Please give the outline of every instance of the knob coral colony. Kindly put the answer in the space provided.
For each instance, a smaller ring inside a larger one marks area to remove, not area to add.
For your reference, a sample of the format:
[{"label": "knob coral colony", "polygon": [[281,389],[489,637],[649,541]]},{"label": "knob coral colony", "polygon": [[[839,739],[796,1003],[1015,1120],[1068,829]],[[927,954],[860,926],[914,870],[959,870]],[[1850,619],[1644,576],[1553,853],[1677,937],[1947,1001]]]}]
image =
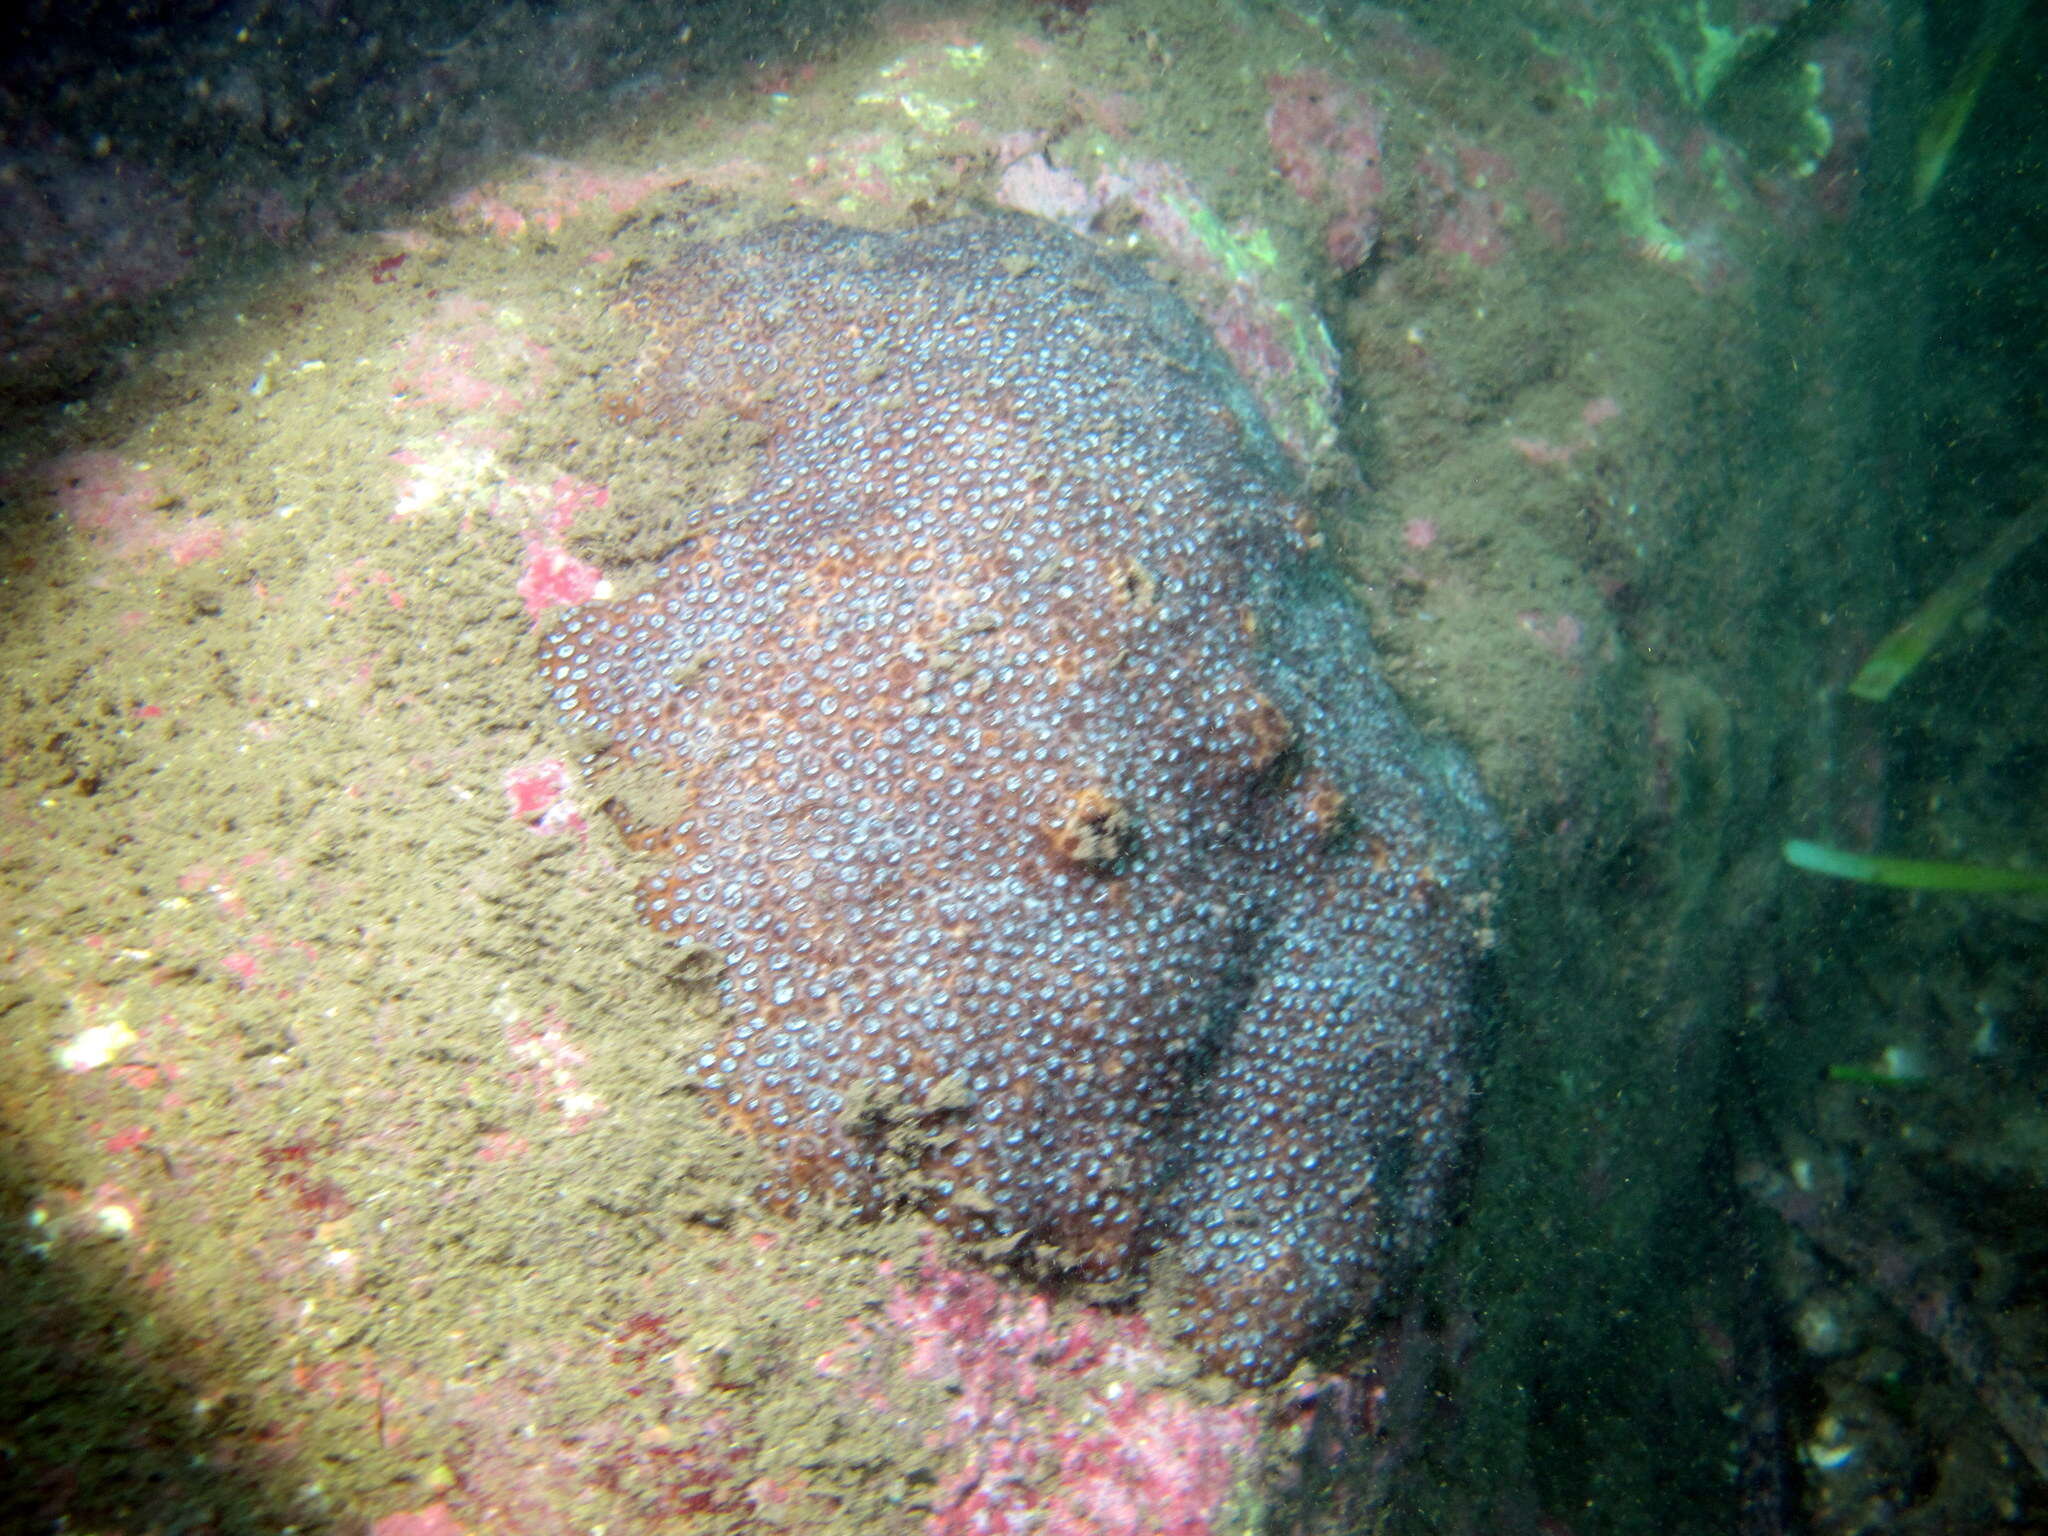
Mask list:
[{"label": "knob coral colony", "polygon": [[625,307],[651,339],[620,414],[653,434],[718,411],[754,422],[765,446],[752,489],[708,526],[678,507],[678,543],[642,595],[562,611],[540,658],[562,710],[672,785],[660,813],[618,810],[623,832],[656,860],[637,906],[658,931],[721,950],[734,1021],[701,1064],[713,1102],[774,1157],[779,1201],[825,1196],[863,1210],[910,1199],[986,1250],[1091,1280],[1171,1279],[1176,1322],[1207,1364],[1251,1385],[1277,1380],[1330,1327],[1370,1303],[1437,1225],[1469,1086],[1463,1051],[1477,904],[1491,878],[1498,834],[1462,760],[1415,733],[1377,672],[1362,617],[1313,540],[1288,467],[1229,366],[1181,303],[1142,272],[1029,219],[988,217],[889,236],[800,221],[694,245],[631,285]]}]

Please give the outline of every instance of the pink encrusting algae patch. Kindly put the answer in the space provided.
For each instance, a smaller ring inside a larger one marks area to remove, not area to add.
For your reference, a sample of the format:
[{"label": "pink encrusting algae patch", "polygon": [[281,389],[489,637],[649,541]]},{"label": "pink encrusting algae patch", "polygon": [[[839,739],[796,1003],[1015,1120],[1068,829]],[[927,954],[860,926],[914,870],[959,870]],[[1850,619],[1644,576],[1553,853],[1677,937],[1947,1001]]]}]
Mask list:
[{"label": "pink encrusting algae patch", "polygon": [[1545,467],[1560,468],[1569,466],[1576,455],[1598,446],[1599,429],[1620,417],[1623,409],[1612,396],[1604,395],[1588,400],[1579,413],[1580,431],[1574,440],[1562,443],[1551,439],[1521,435],[1511,435],[1508,440],[1511,447],[1531,464]]},{"label": "pink encrusting algae patch", "polygon": [[371,1527],[371,1536],[469,1536],[469,1529],[460,1522],[442,1501],[416,1510],[391,1514],[375,1521]]},{"label": "pink encrusting algae patch", "polygon": [[574,781],[566,763],[557,757],[508,768],[502,785],[512,814],[542,835],[574,834],[580,837],[587,832],[587,823],[570,792]]},{"label": "pink encrusting algae patch", "polygon": [[1085,232],[1108,209],[1125,211],[1175,263],[1189,271],[1213,278],[1228,275],[1217,251],[1196,230],[1193,217],[1207,213],[1204,199],[1181,170],[1162,160],[1141,157],[1116,159],[1088,181],[1070,169],[1056,168],[1043,152],[1030,152],[1008,165],[996,187],[996,200],[1005,206]]},{"label": "pink encrusting algae patch", "polygon": [[540,521],[540,527],[527,535],[526,560],[517,588],[530,616],[537,617],[552,606],[584,603],[602,594],[606,584],[602,570],[570,554],[560,543],[581,511],[601,509],[610,503],[609,489],[565,474],[557,477],[549,490],[550,499]]},{"label": "pink encrusting algae patch", "polygon": [[1063,224],[1079,232],[1085,232],[1103,206],[1099,193],[1073,171],[1054,167],[1042,152],[1031,152],[1011,161],[1004,170],[996,188],[996,201],[1003,206]]},{"label": "pink encrusting algae patch", "polygon": [[536,537],[528,541],[526,563],[516,587],[529,615],[537,617],[553,606],[582,603],[600,595],[604,577],[597,568]]},{"label": "pink encrusting algae patch", "polygon": [[1619,417],[1621,413],[1621,405],[1611,396],[1604,395],[1590,400],[1581,410],[1580,417],[1582,425],[1590,434],[1601,426]]},{"label": "pink encrusting algae patch", "polygon": [[109,451],[84,451],[64,455],[48,464],[42,474],[62,514],[99,550],[130,564],[160,554],[180,568],[215,556],[226,548],[232,529],[206,515],[175,515],[183,498],[165,489],[151,465],[132,463]]},{"label": "pink encrusting algae patch", "polygon": [[1379,205],[1385,191],[1382,164],[1385,115],[1360,89],[1337,81],[1319,69],[1272,76],[1266,83],[1271,100],[1265,119],[1268,140],[1281,175],[1291,189],[1325,214],[1324,254],[1338,271],[1349,271],[1364,262],[1374,251],[1380,230]]},{"label": "pink encrusting algae patch", "polygon": [[448,205],[457,216],[503,239],[535,231],[557,234],[568,220],[592,212],[623,215],[678,179],[678,174],[663,166],[637,171],[537,157],[533,173],[524,179],[487,184],[461,193]]},{"label": "pink encrusting algae patch", "polygon": [[1465,257],[1480,267],[1493,265],[1509,252],[1505,223],[1510,210],[1502,189],[1516,181],[1514,168],[1504,156],[1473,144],[1455,143],[1447,149],[1431,148],[1417,160],[1418,183],[1430,208],[1427,237],[1432,249],[1441,254]]},{"label": "pink encrusting algae patch", "polygon": [[[798,1528],[834,1529],[800,1523],[817,1509],[815,1499],[797,1505],[799,1476],[749,1476],[759,1441],[746,1417],[747,1394],[723,1393],[700,1405],[698,1388],[682,1383],[704,1342],[688,1336],[678,1315],[650,1308],[591,1324],[591,1333],[571,1344],[525,1333],[492,1352],[497,1362],[452,1375],[417,1370],[393,1359],[368,1356],[360,1366],[337,1361],[304,1374],[301,1390],[371,1409],[386,1446],[442,1446],[447,1493],[384,1517],[371,1528],[375,1536],[437,1536],[462,1530],[495,1536],[549,1536],[588,1525],[566,1518],[563,1511],[589,1507],[594,1489],[621,1494],[619,1532],[741,1528],[703,1521],[708,1517],[746,1516],[770,1506],[793,1506]],[[577,1367],[595,1367],[613,1391],[602,1403],[570,1397]],[[741,1299],[724,1294],[719,1305],[727,1318],[743,1311]]]},{"label": "pink encrusting algae patch", "polygon": [[395,404],[408,408],[433,406],[459,414],[510,417],[538,402],[556,370],[549,349],[494,316],[486,302],[463,294],[442,297],[431,320],[402,344],[400,359],[389,384]]},{"label": "pink encrusting algae patch", "polygon": [[396,483],[391,515],[397,521],[437,510],[461,510],[466,528],[472,512],[486,508],[499,518],[523,524],[524,555],[515,588],[529,615],[537,617],[551,607],[589,601],[606,593],[604,572],[570,553],[563,542],[579,513],[605,508],[611,496],[607,487],[558,472],[546,483],[518,478],[500,458],[506,422],[543,400],[557,371],[548,348],[522,333],[515,322],[499,319],[480,300],[458,295],[442,299],[431,322],[408,342],[391,380],[391,404],[400,413],[427,407],[445,424],[430,435],[412,438],[388,455],[403,472]]},{"label": "pink encrusting algae patch", "polygon": [[1544,649],[1562,661],[1571,662],[1578,656],[1584,642],[1585,634],[1583,622],[1570,613],[1547,614],[1536,609],[1518,614],[1518,622]]},{"label": "pink encrusting algae patch", "polygon": [[896,1368],[911,1380],[940,1386],[951,1401],[943,1421],[926,1433],[926,1443],[949,1457],[926,1522],[927,1536],[973,1536],[981,1532],[1030,1531],[1039,1536],[1211,1536],[1222,1531],[1231,1493],[1247,1480],[1258,1427],[1257,1401],[1249,1395],[1220,1407],[1153,1384],[1169,1372],[1143,1322],[1088,1307],[1054,1309],[1044,1297],[942,1262],[936,1241],[929,1241],[914,1280],[896,1283],[885,1310],[886,1325],[850,1324],[849,1346],[818,1361],[820,1375],[852,1380],[864,1404],[885,1411],[899,1394],[886,1371],[862,1370],[878,1343],[897,1342]]},{"label": "pink encrusting algae patch", "polygon": [[407,600],[390,571],[373,565],[367,557],[349,563],[336,573],[328,601],[329,609],[340,614],[353,611],[359,601],[372,597],[394,611],[404,610]]},{"label": "pink encrusting algae patch", "polygon": [[1516,435],[1509,438],[1509,444],[1531,464],[1546,467],[1563,467],[1570,463],[1575,447],[1571,445],[1560,445],[1545,439]]}]

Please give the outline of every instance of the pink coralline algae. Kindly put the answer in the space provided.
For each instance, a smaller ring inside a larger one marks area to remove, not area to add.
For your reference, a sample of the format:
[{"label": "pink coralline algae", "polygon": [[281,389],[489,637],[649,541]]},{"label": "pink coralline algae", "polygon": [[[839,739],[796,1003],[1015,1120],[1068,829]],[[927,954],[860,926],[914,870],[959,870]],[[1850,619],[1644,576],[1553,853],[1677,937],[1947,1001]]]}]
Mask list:
[{"label": "pink coralline algae", "polygon": [[996,190],[996,200],[1003,206],[1057,222],[1083,232],[1103,208],[1100,192],[1072,171],[1055,168],[1041,151],[1019,156],[1004,169]]},{"label": "pink coralline algae", "polygon": [[1156,282],[1049,224],[998,216],[891,237],[794,220],[742,238],[698,242],[632,284],[625,308],[651,338],[619,413],[652,434],[713,411],[749,420],[765,444],[752,490],[710,518],[676,507],[677,544],[640,596],[560,610],[539,644],[542,671],[571,721],[605,739],[604,766],[636,765],[611,803],[624,834],[654,861],[638,909],[661,932],[721,950],[734,1022],[701,1061],[699,1083],[732,1124],[762,1139],[781,1171],[767,1196],[875,1211],[900,1200],[1030,1272],[1160,1282],[1166,1315],[1211,1366],[1249,1384],[1269,1382],[1376,1296],[1437,1225],[1469,1088],[1461,1038],[1497,834],[1461,758],[1418,737],[1379,676],[1361,613],[1320,550],[1286,462],[1228,364],[1182,305]]},{"label": "pink coralline algae", "polygon": [[161,555],[180,568],[219,555],[236,531],[205,515],[173,515],[182,499],[164,489],[147,466],[131,465],[110,452],[90,451],[65,455],[49,464],[43,472],[59,508],[99,551],[124,562],[137,562]]},{"label": "pink coralline algae", "polygon": [[1371,256],[1380,230],[1379,204],[1385,190],[1381,167],[1384,114],[1361,92],[1316,70],[1272,77],[1267,84],[1272,100],[1266,118],[1268,139],[1281,175],[1299,196],[1325,211],[1324,253],[1339,271],[1349,271]]},{"label": "pink coralline algae", "polygon": [[1417,161],[1418,184],[1423,194],[1430,247],[1444,254],[1467,257],[1477,266],[1491,266],[1502,258],[1509,249],[1504,223],[1510,208],[1499,190],[1515,182],[1514,168],[1502,155],[1468,144],[1452,152],[1426,151]]},{"label": "pink coralline algae", "polygon": [[[1133,1383],[1163,1363],[1139,1322],[1087,1309],[1062,1320],[1041,1297],[1016,1295],[987,1276],[949,1267],[928,1254],[913,1283],[898,1285],[887,1307],[885,1329],[857,1325],[855,1344],[862,1355],[876,1337],[905,1339],[902,1370],[911,1379],[935,1383],[947,1390],[950,1407],[926,1440],[954,1458],[932,1492],[928,1536],[1028,1530],[1043,1536],[1210,1536],[1250,1463],[1257,1430],[1257,1406],[1247,1397],[1229,1405],[1200,1405],[1181,1392]],[[836,1362],[827,1361],[825,1374],[840,1374]]]},{"label": "pink coralline algae", "polygon": [[536,159],[531,175],[521,181],[471,189],[456,197],[449,206],[458,217],[478,224],[501,238],[511,238],[535,230],[545,234],[558,233],[567,221],[592,210],[618,215],[628,212],[676,176],[663,168],[632,174],[595,165]]}]

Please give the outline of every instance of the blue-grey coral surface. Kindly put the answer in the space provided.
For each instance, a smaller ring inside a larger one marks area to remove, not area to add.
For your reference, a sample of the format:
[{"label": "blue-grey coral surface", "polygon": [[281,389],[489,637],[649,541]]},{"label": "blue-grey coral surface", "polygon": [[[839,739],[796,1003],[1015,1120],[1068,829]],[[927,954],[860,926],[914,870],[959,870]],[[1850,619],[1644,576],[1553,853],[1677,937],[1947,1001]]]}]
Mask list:
[{"label": "blue-grey coral surface", "polygon": [[627,836],[656,858],[639,910],[659,930],[721,950],[735,1022],[702,1062],[702,1081],[730,1121],[767,1144],[783,1200],[916,1201],[988,1251],[1101,1280],[1168,1276],[1178,1326],[1211,1365],[1246,1383],[1275,1380],[1329,1329],[1367,1304],[1439,1222],[1469,1090],[1464,1039],[1496,833],[1460,759],[1421,740],[1378,675],[1362,615],[1325,558],[1287,466],[1227,364],[1180,302],[1142,272],[1049,225],[995,217],[888,236],[799,221],[698,244],[630,284],[625,308],[650,338],[620,414],[656,434],[714,412],[752,422],[764,445],[752,488],[728,508],[670,507],[678,542],[642,595],[565,611],[541,643],[541,663],[564,710],[671,784],[663,812],[622,811]]}]

